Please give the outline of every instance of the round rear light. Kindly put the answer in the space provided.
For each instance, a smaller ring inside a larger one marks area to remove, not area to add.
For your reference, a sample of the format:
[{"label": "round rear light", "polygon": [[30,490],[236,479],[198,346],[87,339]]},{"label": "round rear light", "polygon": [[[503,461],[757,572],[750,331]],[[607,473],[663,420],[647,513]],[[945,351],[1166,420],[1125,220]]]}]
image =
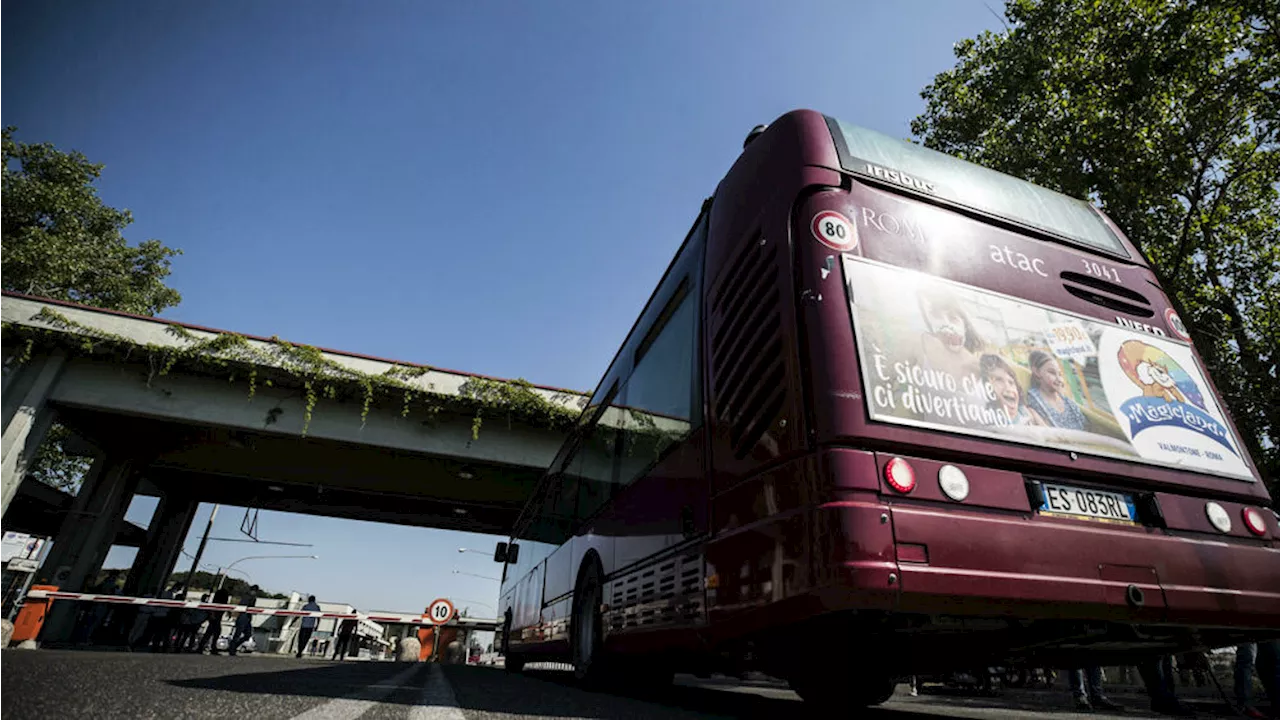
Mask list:
[{"label": "round rear light", "polygon": [[970,484],[966,475],[961,469],[953,465],[943,465],[938,472],[938,480],[940,488],[945,495],[952,500],[959,502],[966,499],[970,491]]},{"label": "round rear light", "polygon": [[1267,530],[1265,518],[1261,511],[1251,507],[1247,507],[1242,510],[1242,515],[1245,526],[1254,534],[1260,536],[1266,535]]},{"label": "round rear light", "polygon": [[1205,507],[1206,515],[1213,527],[1223,533],[1231,532],[1232,524],[1230,516],[1223,506],[1215,502],[1208,502]]},{"label": "round rear light", "polygon": [[908,493],[915,489],[916,481],[914,470],[907,461],[899,457],[895,457],[888,462],[883,470],[886,481],[892,488],[901,493]]}]

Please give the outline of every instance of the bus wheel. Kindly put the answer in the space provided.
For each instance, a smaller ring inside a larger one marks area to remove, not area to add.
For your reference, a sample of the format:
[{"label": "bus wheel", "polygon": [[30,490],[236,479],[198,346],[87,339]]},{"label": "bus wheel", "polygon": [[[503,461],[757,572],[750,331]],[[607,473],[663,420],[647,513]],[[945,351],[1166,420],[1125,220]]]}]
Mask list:
[{"label": "bus wheel", "polygon": [[603,587],[598,569],[593,565],[588,565],[581,574],[575,591],[571,629],[572,661],[575,676],[579,681],[589,684],[601,684],[605,679],[606,671],[603,647],[603,624],[601,610]]},{"label": "bus wheel", "polygon": [[525,659],[522,655],[506,654],[504,660],[504,668],[507,672],[514,673],[521,673],[525,664]]},{"label": "bus wheel", "polygon": [[820,674],[811,676],[795,677],[790,680],[791,688],[810,706],[826,715],[834,716],[846,712],[851,708],[874,706],[886,702],[893,694],[896,683],[889,678],[846,676],[839,678]]}]

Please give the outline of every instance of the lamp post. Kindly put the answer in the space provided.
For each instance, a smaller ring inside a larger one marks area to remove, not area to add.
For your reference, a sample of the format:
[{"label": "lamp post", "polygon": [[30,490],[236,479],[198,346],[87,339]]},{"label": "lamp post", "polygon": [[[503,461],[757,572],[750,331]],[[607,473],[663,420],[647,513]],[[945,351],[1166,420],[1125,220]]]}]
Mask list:
[{"label": "lamp post", "polygon": [[318,555],[268,555],[266,556],[250,556],[241,558],[233,562],[229,565],[219,570],[219,579],[215,591],[221,589],[226,577],[226,573],[231,571],[237,564],[248,560],[267,559],[319,559]]},{"label": "lamp post", "polygon": [[463,547],[459,547],[458,550],[459,553],[467,553],[467,552],[485,555],[490,557],[491,553],[485,551]]}]

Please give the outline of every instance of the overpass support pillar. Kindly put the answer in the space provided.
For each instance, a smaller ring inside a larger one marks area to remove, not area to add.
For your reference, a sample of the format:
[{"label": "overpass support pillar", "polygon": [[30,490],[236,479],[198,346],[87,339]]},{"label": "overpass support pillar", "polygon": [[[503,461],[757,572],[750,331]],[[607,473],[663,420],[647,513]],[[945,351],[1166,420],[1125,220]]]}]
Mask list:
[{"label": "overpass support pillar", "polygon": [[2,385],[0,389],[3,425],[2,437],[0,441],[0,483],[2,490],[0,501],[0,515],[6,512],[22,480],[54,420],[53,410],[47,406],[46,399],[61,373],[66,361],[66,355],[60,351],[52,354],[25,359],[12,355],[4,357]]},{"label": "overpass support pillar", "polygon": [[[41,569],[41,584],[51,584],[68,591],[83,591],[93,582],[120,527],[140,479],[138,470],[143,463],[133,456],[110,454],[98,458],[86,476],[84,483],[54,542],[52,551]],[[60,642],[70,639],[76,613],[74,604],[63,601],[53,603],[41,635],[42,642]]]},{"label": "overpass support pillar", "polygon": [[177,490],[168,490],[161,498],[148,529],[148,537],[145,545],[138,554],[130,571],[125,587],[125,594],[143,596],[152,595],[158,597],[174,568],[199,504],[193,497]]}]

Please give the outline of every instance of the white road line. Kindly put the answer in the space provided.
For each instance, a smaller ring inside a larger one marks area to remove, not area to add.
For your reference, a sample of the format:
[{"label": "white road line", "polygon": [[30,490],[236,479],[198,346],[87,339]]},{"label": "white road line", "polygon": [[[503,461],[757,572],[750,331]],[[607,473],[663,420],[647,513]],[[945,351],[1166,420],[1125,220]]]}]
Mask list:
[{"label": "white road line", "polygon": [[409,714],[409,720],[465,720],[465,716],[459,706],[453,689],[438,664],[430,664],[425,688],[418,704],[412,707]]},{"label": "white road line", "polygon": [[292,720],[355,720],[372,708],[398,688],[413,675],[422,669],[422,665],[414,665],[393,676],[366,687],[348,697],[335,699],[313,708],[292,718]]}]

